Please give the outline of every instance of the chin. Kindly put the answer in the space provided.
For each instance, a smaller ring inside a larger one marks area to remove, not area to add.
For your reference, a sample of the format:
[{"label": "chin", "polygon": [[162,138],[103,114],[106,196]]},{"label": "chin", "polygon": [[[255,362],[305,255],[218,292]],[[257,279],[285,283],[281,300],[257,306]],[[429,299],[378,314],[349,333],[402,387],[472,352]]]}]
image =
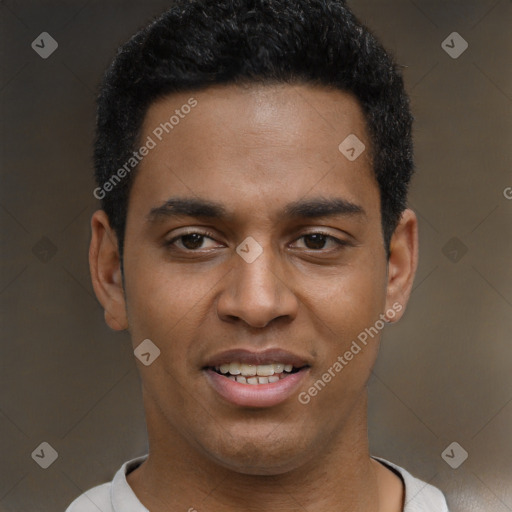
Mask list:
[{"label": "chin", "polygon": [[306,455],[315,451],[306,444],[304,437],[262,435],[258,437],[254,435],[249,437],[238,434],[233,436],[225,435],[212,444],[212,438],[202,445],[208,457],[215,463],[220,465],[226,469],[242,474],[251,475],[267,476],[284,474],[296,469],[307,463],[310,458]]}]

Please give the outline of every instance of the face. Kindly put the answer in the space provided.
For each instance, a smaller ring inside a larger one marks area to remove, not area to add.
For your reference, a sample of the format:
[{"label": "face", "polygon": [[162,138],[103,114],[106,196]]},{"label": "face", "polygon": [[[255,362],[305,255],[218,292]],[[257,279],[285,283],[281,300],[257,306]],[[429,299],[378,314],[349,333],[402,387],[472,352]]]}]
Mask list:
[{"label": "face", "polygon": [[[384,317],[396,322],[404,311],[416,265],[415,216],[407,210],[393,238],[389,263],[383,242],[378,185],[372,172],[369,139],[361,109],[354,98],[342,92],[308,86],[275,85],[217,86],[194,94],[175,94],[153,104],[147,112],[140,141],[152,147],[140,163],[130,194],[124,248],[124,290],[119,268],[115,238],[102,211],[94,214],[91,265],[94,285],[111,328],[129,328],[134,349],[148,338],[161,352],[148,366],[139,362],[150,437],[162,440],[173,438],[204,459],[246,474],[277,474],[296,468],[327,450],[354,422],[363,423],[367,381],[375,360]],[[347,158],[338,147],[352,133],[368,148],[355,160]],[[172,127],[162,128],[173,114]]]}]

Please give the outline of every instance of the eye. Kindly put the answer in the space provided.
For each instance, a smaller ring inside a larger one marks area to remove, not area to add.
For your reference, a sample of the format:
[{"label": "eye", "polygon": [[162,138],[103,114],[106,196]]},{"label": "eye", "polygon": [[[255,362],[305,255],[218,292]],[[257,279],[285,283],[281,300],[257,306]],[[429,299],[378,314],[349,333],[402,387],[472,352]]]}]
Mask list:
[{"label": "eye", "polygon": [[298,240],[304,239],[305,244],[307,249],[314,250],[320,250],[325,249],[325,246],[330,240],[333,245],[334,243],[334,248],[341,246],[349,245],[348,243],[342,240],[340,240],[326,233],[322,232],[312,232],[304,235],[297,239]]},{"label": "eye", "polygon": [[[192,231],[187,233],[183,233],[165,242],[166,247],[183,251],[197,252],[201,249],[211,249],[219,246],[214,244],[209,247],[204,246],[205,241],[208,240],[215,242],[213,233],[207,232]],[[339,239],[323,232],[312,232],[301,236],[297,240],[304,239],[305,249],[314,251],[329,250],[326,246],[330,241],[331,245],[331,250],[344,246],[349,245],[348,242]]]},{"label": "eye", "polygon": [[212,237],[215,236],[209,232],[195,232],[184,233],[177,236],[168,241],[165,242],[165,246],[182,250],[187,251],[196,251],[199,249],[206,249],[203,245],[204,241],[207,239],[214,241]]}]

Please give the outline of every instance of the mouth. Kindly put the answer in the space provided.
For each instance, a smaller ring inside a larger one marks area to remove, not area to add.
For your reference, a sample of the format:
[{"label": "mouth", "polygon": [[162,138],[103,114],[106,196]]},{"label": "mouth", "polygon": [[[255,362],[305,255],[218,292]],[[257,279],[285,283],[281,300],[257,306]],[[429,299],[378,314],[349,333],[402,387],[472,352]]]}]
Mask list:
[{"label": "mouth", "polygon": [[292,374],[299,372],[304,366],[298,368],[291,364],[275,363],[260,365],[247,364],[238,362],[232,362],[223,364],[218,366],[206,368],[216,372],[217,374],[222,375],[233,381],[243,384],[250,385],[259,385],[276,383]]},{"label": "mouth", "polygon": [[244,407],[271,407],[280,404],[291,397],[309,373],[310,365],[306,360],[287,352],[279,350],[268,350],[264,352],[256,353],[244,350],[231,350],[211,359],[202,369],[208,381],[216,396],[233,405]]}]

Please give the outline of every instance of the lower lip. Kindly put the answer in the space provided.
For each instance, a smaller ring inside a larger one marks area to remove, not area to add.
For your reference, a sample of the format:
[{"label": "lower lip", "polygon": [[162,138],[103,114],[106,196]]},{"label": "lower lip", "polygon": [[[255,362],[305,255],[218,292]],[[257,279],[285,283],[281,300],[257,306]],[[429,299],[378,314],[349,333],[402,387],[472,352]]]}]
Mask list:
[{"label": "lower lip", "polygon": [[245,384],[234,381],[210,369],[205,370],[208,382],[217,393],[228,402],[235,405],[245,407],[270,407],[275,406],[283,402],[292,395],[309,372],[309,368],[306,367],[281,379],[275,383],[263,384]]}]

